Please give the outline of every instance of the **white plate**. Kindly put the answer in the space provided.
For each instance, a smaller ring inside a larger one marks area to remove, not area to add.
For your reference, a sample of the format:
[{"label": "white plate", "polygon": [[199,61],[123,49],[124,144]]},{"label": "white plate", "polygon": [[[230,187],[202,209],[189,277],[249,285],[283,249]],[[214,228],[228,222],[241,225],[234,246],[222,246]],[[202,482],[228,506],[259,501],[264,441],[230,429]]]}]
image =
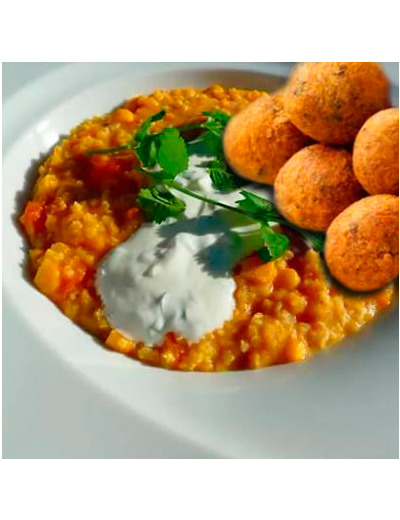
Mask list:
[{"label": "white plate", "polygon": [[16,94],[4,105],[3,222],[3,273],[4,303],[7,314],[7,341],[3,344],[4,378],[4,427],[3,448],[5,457],[147,457],[392,458],[398,456],[398,309],[391,310],[375,324],[340,345],[303,363],[278,366],[262,370],[220,374],[178,373],[149,367],[105,350],[89,335],[72,323],[28,282],[21,267],[25,260],[24,242],[15,225],[15,214],[22,192],[32,181],[32,161],[37,161],[58,139],[85,118],[106,112],[126,98],[161,88],[185,86],[206,86],[213,82],[266,89],[275,80],[266,74],[284,75],[288,67],[278,64],[115,64],[76,64],[63,67],[41,78]]}]

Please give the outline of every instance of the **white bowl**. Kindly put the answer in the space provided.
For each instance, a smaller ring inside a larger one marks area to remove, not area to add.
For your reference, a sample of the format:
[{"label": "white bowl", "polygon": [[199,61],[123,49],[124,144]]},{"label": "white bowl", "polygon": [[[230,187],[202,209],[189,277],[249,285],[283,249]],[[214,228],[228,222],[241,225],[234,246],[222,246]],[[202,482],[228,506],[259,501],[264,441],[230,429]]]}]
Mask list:
[{"label": "white bowl", "polygon": [[25,272],[26,246],[16,224],[16,217],[33,178],[34,168],[60,137],[87,117],[104,113],[133,95],[150,93],[153,89],[189,86],[204,87],[212,83],[267,89],[279,86],[287,70],[285,64],[254,64],[114,63],[110,64],[77,64],[65,66],[41,78],[13,96],[4,106],[3,219],[3,281],[6,336],[3,346],[4,376],[4,423],[3,452],[6,457],[185,457],[334,458],[396,458],[398,454],[398,313],[397,306],[353,337],[303,363],[282,365],[261,370],[213,374],[172,372],[147,366],[102,348],[96,340],[75,325],[30,284]]}]

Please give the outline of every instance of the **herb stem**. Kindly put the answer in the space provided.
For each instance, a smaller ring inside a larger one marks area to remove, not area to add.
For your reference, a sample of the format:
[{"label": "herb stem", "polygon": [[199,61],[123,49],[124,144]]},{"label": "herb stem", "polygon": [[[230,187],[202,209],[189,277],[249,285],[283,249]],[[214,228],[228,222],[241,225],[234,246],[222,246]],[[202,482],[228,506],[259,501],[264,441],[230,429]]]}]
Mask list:
[{"label": "herb stem", "polygon": [[124,150],[129,150],[131,145],[127,144],[120,146],[116,147],[107,149],[91,150],[87,152],[88,157],[89,156],[106,154],[110,154],[117,153]]},{"label": "herb stem", "polygon": [[[167,128],[158,134],[150,134],[150,127],[152,123],[161,119],[166,114],[163,110],[146,120],[127,144],[107,149],[86,151],[87,155],[112,155],[122,151],[135,153],[142,166],[133,167],[135,171],[143,174],[153,184],[148,188],[144,188],[139,192],[138,203],[147,214],[148,219],[160,223],[170,217],[177,218],[185,209],[185,203],[171,192],[170,188],[202,202],[228,210],[260,224],[259,232],[264,244],[259,253],[263,260],[268,261],[279,257],[288,247],[289,239],[269,228],[271,223],[278,223],[291,228],[296,231],[312,244],[315,250],[321,251],[324,243],[324,237],[321,233],[300,229],[280,215],[272,203],[263,198],[245,191],[239,192],[244,198],[237,201],[234,207],[184,187],[174,180],[176,175],[186,170],[188,166],[188,146],[202,141],[209,153],[214,159],[210,164],[208,170],[213,186],[220,191],[224,191],[241,187],[233,181],[223,156],[222,135],[229,118],[225,113],[219,111],[202,113],[209,119],[203,123],[188,125],[173,129]],[[184,139],[180,134],[198,129],[202,133],[193,138]]]},{"label": "herb stem", "polygon": [[251,218],[248,213],[242,210],[207,197],[201,195],[196,192],[191,191],[184,188],[177,183],[173,181],[167,184],[172,188],[185,194],[192,197],[204,202],[229,210],[247,217]]},{"label": "herb stem", "polygon": [[[213,205],[218,206],[224,209],[229,210],[258,222],[258,220],[254,218],[247,212],[238,208],[223,203],[214,199],[209,198],[198,193],[187,189],[183,187],[175,181],[168,181],[167,186],[206,203]],[[153,179],[152,173],[136,165],[135,170],[142,173],[154,182],[154,177]]]}]

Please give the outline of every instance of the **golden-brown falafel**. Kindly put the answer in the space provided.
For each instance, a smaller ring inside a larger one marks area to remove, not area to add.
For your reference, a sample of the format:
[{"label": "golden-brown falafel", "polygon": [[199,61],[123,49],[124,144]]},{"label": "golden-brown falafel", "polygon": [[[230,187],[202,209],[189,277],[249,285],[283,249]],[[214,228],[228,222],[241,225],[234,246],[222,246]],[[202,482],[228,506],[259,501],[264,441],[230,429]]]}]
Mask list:
[{"label": "golden-brown falafel", "polygon": [[371,194],[398,194],[399,188],[399,108],[390,108],[380,111],[372,116],[366,121],[356,137],[353,152],[353,162],[354,172],[359,181],[366,191]]},{"label": "golden-brown falafel", "polygon": [[362,197],[364,193],[352,170],[352,156],[347,150],[335,148],[321,144],[316,144],[305,148],[298,152],[282,167],[275,181],[275,201],[280,212],[290,221],[300,227],[317,231],[325,231],[333,219],[345,208]]},{"label": "golden-brown falafel", "polygon": [[225,156],[228,163],[236,173],[253,181],[272,184],[282,165],[296,152],[308,144],[310,140],[299,131],[290,121],[284,110],[281,96],[270,97],[265,95],[259,98],[231,119],[226,128],[223,139]]},{"label": "golden-brown falafel", "polygon": [[285,97],[285,106],[292,122],[305,134],[318,141],[330,144],[346,144],[352,142],[360,128],[367,119],[376,112],[390,106],[389,83],[382,68],[378,63],[370,62],[308,62],[296,67],[288,83],[288,91]]},{"label": "golden-brown falafel", "polygon": [[356,202],[341,213],[332,223],[327,232],[325,247],[325,258],[331,274],[345,286],[356,291],[367,291],[381,288],[398,276],[399,270],[398,244],[399,238],[398,222],[399,218],[399,198],[393,195],[373,195]]}]

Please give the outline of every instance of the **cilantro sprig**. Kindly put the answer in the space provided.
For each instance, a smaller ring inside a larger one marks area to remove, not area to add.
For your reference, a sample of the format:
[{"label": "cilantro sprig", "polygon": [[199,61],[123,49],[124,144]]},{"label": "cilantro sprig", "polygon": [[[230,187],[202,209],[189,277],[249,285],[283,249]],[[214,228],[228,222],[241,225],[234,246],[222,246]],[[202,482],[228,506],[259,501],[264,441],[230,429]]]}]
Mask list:
[{"label": "cilantro sprig", "polygon": [[221,111],[215,111],[213,112],[205,112],[202,114],[208,117],[207,121],[202,125],[204,132],[201,137],[203,144],[210,155],[214,157],[208,166],[208,171],[214,188],[222,192],[234,190],[243,186],[248,183],[242,178],[234,174],[229,168],[225,159],[223,151],[223,135],[226,126],[231,117]]},{"label": "cilantro sprig", "polygon": [[222,157],[218,157],[210,162],[208,166],[208,172],[210,176],[212,183],[213,187],[217,190],[223,192],[228,192],[239,188],[247,184],[247,181],[238,176],[234,174],[229,170],[227,165],[225,161]]},{"label": "cilantro sprig", "polygon": [[177,218],[180,214],[184,212],[186,207],[185,202],[175,196],[167,189],[162,189],[156,186],[152,186],[148,188],[143,188],[140,192],[140,196],[138,200],[139,205],[143,210],[145,215],[148,219],[157,223],[161,223],[168,218],[173,217]]},{"label": "cilantro sprig", "polygon": [[262,224],[259,231],[259,234],[263,242],[263,247],[258,250],[258,254],[261,260],[266,263],[274,259],[279,257],[289,248],[290,244],[289,238],[285,235],[276,232],[271,229],[268,225]]},{"label": "cilantro sprig", "polygon": [[279,224],[292,228],[305,238],[318,252],[323,249],[324,234],[301,229],[286,220],[271,201],[245,190],[240,191],[241,198],[232,206],[183,187],[174,179],[188,168],[189,160],[188,146],[183,136],[188,130],[200,130],[200,136],[195,138],[201,141],[212,158],[208,170],[213,186],[220,191],[231,191],[242,187],[245,182],[229,170],[223,154],[222,136],[230,117],[221,111],[202,113],[208,119],[200,124],[177,128],[166,128],[156,134],[150,132],[152,123],[161,120],[165,114],[164,110],[147,119],[138,130],[133,138],[125,145],[109,149],[88,151],[88,155],[103,154],[113,155],[126,151],[136,154],[141,164],[136,170],[144,174],[150,181],[150,186],[139,190],[137,202],[148,220],[160,223],[169,218],[178,218],[185,212],[186,203],[171,191],[179,192],[212,205],[244,216],[260,224],[258,232],[262,246],[258,251],[259,256],[266,263],[281,256],[290,247],[290,239],[285,235],[277,232],[272,226]]}]

